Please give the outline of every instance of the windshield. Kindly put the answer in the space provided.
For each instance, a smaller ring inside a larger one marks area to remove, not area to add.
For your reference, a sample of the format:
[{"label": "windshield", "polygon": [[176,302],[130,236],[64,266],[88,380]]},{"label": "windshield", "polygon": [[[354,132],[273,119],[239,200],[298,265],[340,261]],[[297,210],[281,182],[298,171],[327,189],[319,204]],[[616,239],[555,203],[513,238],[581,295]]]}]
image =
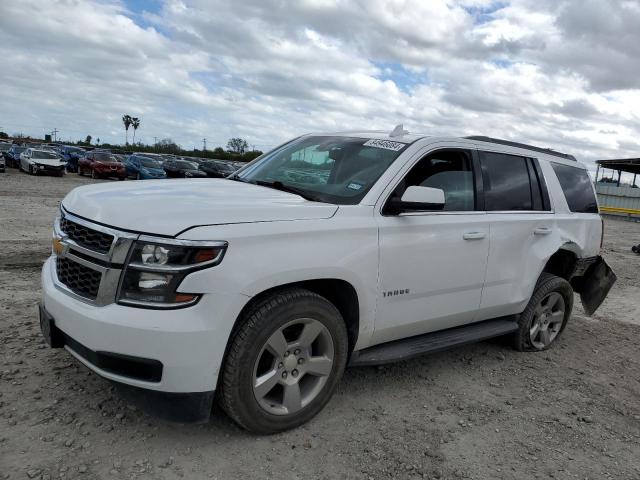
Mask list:
[{"label": "windshield", "polygon": [[149,168],[160,169],[162,168],[161,164],[156,161],[152,159],[146,158],[141,158],[140,164],[144,167]]},{"label": "windshield", "polygon": [[218,163],[217,165],[221,171],[227,172],[231,173],[237,170],[236,168],[231,165],[223,163]]},{"label": "windshield", "polygon": [[13,146],[11,150],[15,153],[21,153],[27,149],[27,147],[17,147]]},{"label": "windshield", "polygon": [[383,173],[409,144],[402,142],[361,138],[332,136],[312,136],[295,140],[268,154],[262,159],[239,174],[235,178],[253,183],[270,183],[277,182],[308,193],[314,198],[326,202],[340,204],[357,204]]},{"label": "windshield", "polygon": [[118,158],[114,155],[109,153],[95,153],[94,152],[93,157],[95,161],[108,162],[119,162]]},{"label": "windshield", "polygon": [[197,164],[187,161],[173,161],[172,165],[176,168],[185,169],[197,170],[198,168]]},{"label": "windshield", "polygon": [[36,159],[55,159],[59,158],[59,156],[53,152],[33,150],[32,153],[32,158]]}]

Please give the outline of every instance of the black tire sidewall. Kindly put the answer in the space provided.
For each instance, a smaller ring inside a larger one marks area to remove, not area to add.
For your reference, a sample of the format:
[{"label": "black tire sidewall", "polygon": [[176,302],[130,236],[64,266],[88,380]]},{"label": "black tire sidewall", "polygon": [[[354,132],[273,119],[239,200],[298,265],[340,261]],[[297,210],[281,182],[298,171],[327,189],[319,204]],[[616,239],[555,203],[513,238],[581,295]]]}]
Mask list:
[{"label": "black tire sidewall", "polygon": [[[327,300],[309,291],[298,289],[282,292],[262,302],[249,313],[231,341],[227,360],[223,368],[222,395],[222,405],[225,411],[239,424],[245,429],[262,434],[274,433],[294,428],[310,420],[323,408],[332,396],[346,366],[348,355],[348,341],[346,327],[338,310]],[[275,415],[265,411],[254,397],[253,388],[253,379],[255,362],[263,346],[274,331],[292,320],[300,318],[312,318],[323,323],[330,333],[334,344],[334,362],[330,377],[317,397],[300,411],[290,415]]]},{"label": "black tire sidewall", "polygon": [[[521,351],[543,351],[554,345],[564,330],[571,315],[574,297],[572,288],[569,282],[563,278],[549,274],[543,273],[540,277],[537,283],[531,298],[527,306],[519,318],[519,329],[515,336],[515,348]],[[541,349],[534,346],[531,342],[529,334],[536,307],[542,299],[552,292],[556,292],[561,294],[565,303],[565,309],[563,322],[558,334],[549,345]]]}]

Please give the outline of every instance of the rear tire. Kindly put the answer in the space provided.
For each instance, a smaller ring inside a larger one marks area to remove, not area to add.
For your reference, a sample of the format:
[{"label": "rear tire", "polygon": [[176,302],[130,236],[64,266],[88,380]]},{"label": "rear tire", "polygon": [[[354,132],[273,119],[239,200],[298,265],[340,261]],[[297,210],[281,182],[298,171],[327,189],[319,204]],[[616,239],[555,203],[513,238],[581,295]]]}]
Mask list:
[{"label": "rear tire", "polygon": [[543,351],[552,346],[564,329],[571,315],[574,296],[572,287],[567,280],[548,273],[543,272],[537,283],[532,296],[527,306],[519,318],[519,329],[514,335],[514,347],[520,351]]},{"label": "rear tire", "polygon": [[345,368],[348,355],[347,333],[343,318],[335,306],[323,297],[302,288],[294,288],[275,293],[265,298],[244,314],[230,341],[221,375],[220,400],[221,406],[231,418],[243,428],[256,433],[269,434],[294,428],[310,420],[323,408],[332,396]]}]

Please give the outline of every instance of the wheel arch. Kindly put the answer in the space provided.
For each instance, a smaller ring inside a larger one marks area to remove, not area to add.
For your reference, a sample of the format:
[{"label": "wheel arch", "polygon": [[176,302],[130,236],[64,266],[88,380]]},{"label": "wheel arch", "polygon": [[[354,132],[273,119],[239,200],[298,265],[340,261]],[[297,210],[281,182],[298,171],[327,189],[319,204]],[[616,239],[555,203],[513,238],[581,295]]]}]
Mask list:
[{"label": "wheel arch", "polygon": [[[321,278],[323,279],[304,280],[281,284],[264,290],[251,297],[241,309],[235,320],[228,337],[223,358],[223,365],[219,371],[223,371],[229,348],[242,320],[243,316],[264,299],[278,292],[292,288],[302,288],[314,292],[330,301],[340,312],[347,328],[349,351],[349,357],[358,339],[360,324],[360,301],[355,287],[345,280],[334,278]],[[218,384],[223,376],[218,375]]]},{"label": "wheel arch", "polygon": [[563,278],[568,281],[570,280],[579,258],[575,251],[575,248],[571,248],[571,244],[564,244],[553,253],[547,260],[543,268],[541,273],[548,273]]},{"label": "wheel arch", "polygon": [[280,291],[292,288],[302,288],[313,292],[325,298],[335,306],[343,317],[349,337],[349,350],[352,351],[358,339],[360,324],[360,300],[355,287],[348,281],[336,278],[323,278],[297,281],[282,284],[268,288],[254,295],[243,307],[237,317],[232,328],[228,344],[233,336],[243,316],[255,305],[264,299]]}]

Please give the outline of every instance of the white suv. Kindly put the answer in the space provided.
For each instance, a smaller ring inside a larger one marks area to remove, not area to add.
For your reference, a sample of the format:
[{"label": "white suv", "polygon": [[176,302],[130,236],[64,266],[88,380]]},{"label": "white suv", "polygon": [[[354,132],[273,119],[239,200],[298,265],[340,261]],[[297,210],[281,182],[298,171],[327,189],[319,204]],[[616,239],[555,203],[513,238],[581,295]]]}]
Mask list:
[{"label": "white suv", "polygon": [[485,137],[447,138],[411,135],[397,127],[392,133],[357,132],[304,135],[258,158],[227,179],[177,180],[83,186],[66,195],[55,223],[53,254],[43,266],[41,317],[42,332],[53,347],[62,347],[95,372],[124,386],[123,392],[147,401],[148,407],[169,418],[192,420],[208,418],[215,393],[225,411],[242,427],[262,434],[296,427],[311,418],[327,404],[346,366],[382,364],[494,336],[511,335],[517,350],[545,350],[560,336],[570,316],[575,292],[580,293],[588,315],[599,307],[616,278],[599,254],[603,230],[593,186],[586,168],[569,155]]}]

